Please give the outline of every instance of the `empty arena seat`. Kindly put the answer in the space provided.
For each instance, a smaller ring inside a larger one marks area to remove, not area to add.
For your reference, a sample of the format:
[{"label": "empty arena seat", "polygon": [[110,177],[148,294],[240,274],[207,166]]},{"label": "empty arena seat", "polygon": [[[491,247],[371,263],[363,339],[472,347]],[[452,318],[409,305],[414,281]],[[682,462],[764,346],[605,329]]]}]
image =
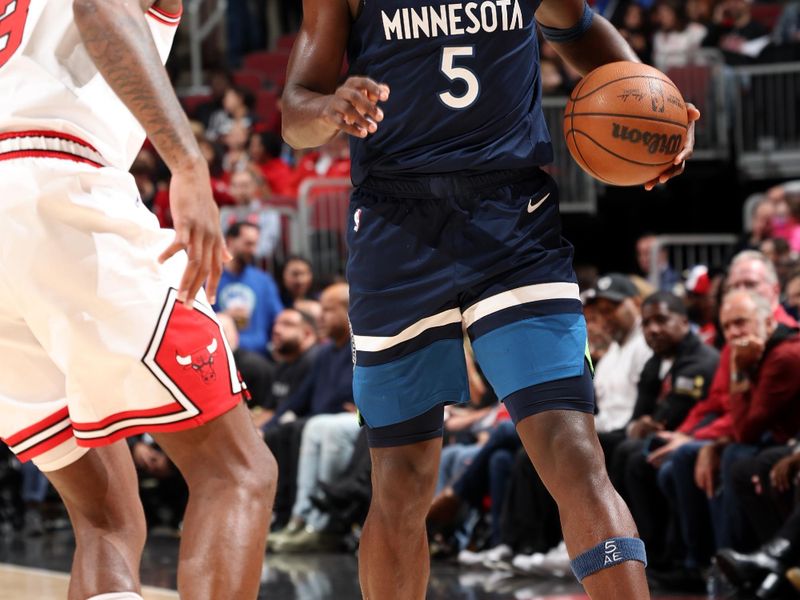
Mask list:
[{"label": "empty arena seat", "polygon": [[286,52],[255,52],[244,57],[244,69],[256,71],[261,73],[265,81],[273,84],[278,87],[282,87],[285,82],[289,56]]},{"label": "empty arena seat", "polygon": [[782,3],[754,3],[751,7],[751,15],[753,20],[758,22],[771,31],[777,22],[783,8]]},{"label": "empty arena seat", "polygon": [[180,97],[180,101],[185,111],[190,117],[194,116],[198,107],[204,103],[211,101],[212,96],[207,94],[199,94]]},{"label": "empty arena seat", "polygon": [[264,77],[260,71],[249,69],[243,69],[235,72],[232,76],[233,81],[237,85],[245,88],[256,94],[263,88],[264,82]]}]

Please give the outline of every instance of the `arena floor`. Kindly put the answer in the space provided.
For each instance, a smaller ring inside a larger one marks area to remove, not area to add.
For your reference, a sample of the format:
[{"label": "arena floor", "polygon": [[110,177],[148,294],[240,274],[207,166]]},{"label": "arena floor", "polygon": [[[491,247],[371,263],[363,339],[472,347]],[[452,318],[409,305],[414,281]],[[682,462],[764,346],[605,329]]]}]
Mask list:
[{"label": "arena floor", "polygon": [[[0,543],[0,600],[65,600],[68,579],[66,575],[74,546],[70,531],[61,531],[26,541],[15,536],[4,536]],[[260,599],[279,600],[360,600],[357,579],[357,565],[354,557],[346,554],[328,554],[324,555],[267,556]],[[446,564],[434,563],[428,600],[578,600],[586,598],[574,582],[513,577],[481,570],[465,570]],[[173,537],[151,536],[142,561],[142,580],[147,587],[144,591],[144,600],[170,600],[179,598],[175,590],[175,568],[178,540]],[[654,596],[654,600],[669,600],[677,597]],[[679,600],[692,600],[689,596]]]}]

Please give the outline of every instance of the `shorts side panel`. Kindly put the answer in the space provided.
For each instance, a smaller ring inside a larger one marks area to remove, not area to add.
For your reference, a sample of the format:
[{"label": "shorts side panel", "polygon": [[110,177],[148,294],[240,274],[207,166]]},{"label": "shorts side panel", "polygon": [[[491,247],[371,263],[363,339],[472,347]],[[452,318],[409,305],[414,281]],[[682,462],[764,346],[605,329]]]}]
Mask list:
[{"label": "shorts side panel", "polygon": [[584,353],[586,342],[586,330],[583,316],[569,313],[530,318],[508,324],[487,333],[472,342],[476,358],[487,378],[501,399],[521,389],[547,381],[581,375],[584,368]]}]

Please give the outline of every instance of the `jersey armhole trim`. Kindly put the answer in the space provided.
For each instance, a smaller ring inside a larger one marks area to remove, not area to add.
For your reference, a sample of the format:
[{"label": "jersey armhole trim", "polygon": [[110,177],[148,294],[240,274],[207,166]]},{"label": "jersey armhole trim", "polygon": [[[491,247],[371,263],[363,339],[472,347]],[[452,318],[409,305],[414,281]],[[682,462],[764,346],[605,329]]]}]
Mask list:
[{"label": "jersey armhole trim", "polygon": [[160,23],[170,26],[177,26],[180,22],[183,11],[183,9],[177,13],[169,13],[154,6],[147,10],[146,14]]}]

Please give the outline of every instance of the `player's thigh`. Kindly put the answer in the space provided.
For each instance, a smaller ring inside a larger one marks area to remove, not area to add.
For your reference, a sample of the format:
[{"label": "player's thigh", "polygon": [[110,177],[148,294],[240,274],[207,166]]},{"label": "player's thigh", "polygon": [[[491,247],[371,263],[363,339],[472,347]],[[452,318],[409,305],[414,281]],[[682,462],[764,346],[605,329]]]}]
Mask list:
[{"label": "player's thigh", "polygon": [[39,185],[33,197],[12,208],[15,227],[1,245],[16,244],[15,260],[3,265],[14,295],[24,300],[19,310],[29,328],[64,377],[70,420],[76,439],[84,446],[100,446],[139,432],[173,431],[196,427],[217,417],[241,402],[241,388],[231,352],[217,320],[202,293],[189,305],[176,302],[176,289],[187,260],[182,252],[162,265],[157,259],[173,235],[160,229],[154,216],[142,206],[130,175],[118,170],[66,165],[53,161],[24,168]]}]

